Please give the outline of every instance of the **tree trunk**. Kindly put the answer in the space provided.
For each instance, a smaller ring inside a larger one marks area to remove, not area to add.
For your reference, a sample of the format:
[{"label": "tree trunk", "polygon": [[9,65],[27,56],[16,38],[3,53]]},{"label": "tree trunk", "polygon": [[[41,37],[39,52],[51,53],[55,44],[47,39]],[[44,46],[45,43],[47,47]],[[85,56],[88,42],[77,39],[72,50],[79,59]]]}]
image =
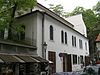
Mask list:
[{"label": "tree trunk", "polygon": [[12,33],[12,28],[14,27],[12,27],[14,19],[15,13],[17,8],[17,4],[16,2],[13,8],[12,6],[11,15],[10,21],[11,20],[9,23],[8,34],[8,39],[10,39],[11,40],[13,36]]}]

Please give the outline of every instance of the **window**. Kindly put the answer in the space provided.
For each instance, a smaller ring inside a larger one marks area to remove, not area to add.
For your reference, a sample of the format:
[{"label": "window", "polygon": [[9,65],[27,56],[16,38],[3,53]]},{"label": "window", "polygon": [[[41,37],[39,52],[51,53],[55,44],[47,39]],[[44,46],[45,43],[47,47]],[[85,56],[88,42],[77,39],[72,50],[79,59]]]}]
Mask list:
[{"label": "window", "polygon": [[4,39],[7,39],[8,37],[8,30],[9,29],[5,28],[4,35]]},{"label": "window", "polygon": [[4,30],[0,30],[0,38],[3,39],[4,39]]},{"label": "window", "polygon": [[76,37],[74,37],[74,45],[76,48]]},{"label": "window", "polygon": [[87,51],[87,43],[85,41],[85,48]]},{"label": "window", "polygon": [[53,27],[54,26],[50,25],[50,40],[53,40]]},{"label": "window", "polygon": [[80,56],[80,61],[82,65],[83,62],[83,56]]},{"label": "window", "polygon": [[67,32],[65,32],[65,44],[67,44]]},{"label": "window", "polygon": [[76,47],[76,37],[74,36],[72,36],[72,46]]},{"label": "window", "polygon": [[3,39],[7,39],[8,37],[8,31],[6,27],[4,30],[0,30],[0,38]]},{"label": "window", "polygon": [[78,56],[78,64],[80,64],[80,56]]},{"label": "window", "polygon": [[79,48],[83,49],[81,48],[83,48],[82,41],[83,40],[79,39]]},{"label": "window", "polygon": [[77,55],[73,55],[73,64],[77,64]]},{"label": "window", "polygon": [[74,46],[74,37],[72,35],[72,46]]},{"label": "window", "polygon": [[15,37],[16,39],[21,40],[25,40],[25,26],[23,24],[21,27],[21,31],[16,34],[17,37]]},{"label": "window", "polygon": [[22,27],[23,31],[20,32],[20,40],[25,40],[25,26],[24,25],[20,26]]},{"label": "window", "polygon": [[62,29],[61,34],[61,42],[64,43],[64,33]]},{"label": "window", "polygon": [[62,29],[61,34],[61,42],[65,44],[67,44],[67,32],[64,32]]}]

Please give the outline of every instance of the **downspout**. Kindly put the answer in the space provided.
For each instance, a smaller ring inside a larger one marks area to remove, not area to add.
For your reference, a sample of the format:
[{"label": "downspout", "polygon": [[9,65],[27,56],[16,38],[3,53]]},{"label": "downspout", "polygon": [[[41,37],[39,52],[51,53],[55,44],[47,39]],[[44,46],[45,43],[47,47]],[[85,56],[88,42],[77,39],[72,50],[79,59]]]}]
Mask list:
[{"label": "downspout", "polygon": [[40,12],[42,13],[42,56],[44,59],[44,50],[43,46],[44,42],[44,12]]}]

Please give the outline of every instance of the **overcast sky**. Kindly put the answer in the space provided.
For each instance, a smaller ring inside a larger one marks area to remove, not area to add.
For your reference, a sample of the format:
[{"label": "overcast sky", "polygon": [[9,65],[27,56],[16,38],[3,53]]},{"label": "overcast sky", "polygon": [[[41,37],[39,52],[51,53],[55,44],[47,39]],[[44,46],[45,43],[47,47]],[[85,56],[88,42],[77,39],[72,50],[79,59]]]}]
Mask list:
[{"label": "overcast sky", "polygon": [[91,9],[94,5],[96,5],[98,1],[100,1],[100,0],[38,0],[37,1],[48,8],[50,6],[47,4],[54,4],[55,5],[60,4],[65,8],[63,9],[67,12],[72,12],[70,11],[74,10],[75,7],[80,6],[81,6],[87,9]]}]

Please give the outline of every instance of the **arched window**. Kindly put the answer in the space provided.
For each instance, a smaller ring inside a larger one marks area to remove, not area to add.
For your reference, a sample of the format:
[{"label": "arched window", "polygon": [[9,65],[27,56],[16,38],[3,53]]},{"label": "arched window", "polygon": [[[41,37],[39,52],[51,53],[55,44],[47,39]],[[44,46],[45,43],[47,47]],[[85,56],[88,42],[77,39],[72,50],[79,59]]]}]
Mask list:
[{"label": "arched window", "polygon": [[72,46],[74,46],[74,36],[72,36]]},{"label": "arched window", "polygon": [[20,33],[19,39],[21,40],[25,40],[25,26],[23,25],[21,26],[22,30]]},{"label": "arched window", "polygon": [[65,32],[65,44],[67,44],[67,32]]},{"label": "arched window", "polygon": [[3,39],[4,39],[4,30],[0,30],[0,38]]},{"label": "arched window", "polygon": [[53,40],[53,27],[54,26],[50,25],[50,40]]},{"label": "arched window", "polygon": [[61,42],[64,43],[64,33],[62,29],[61,34]]}]

